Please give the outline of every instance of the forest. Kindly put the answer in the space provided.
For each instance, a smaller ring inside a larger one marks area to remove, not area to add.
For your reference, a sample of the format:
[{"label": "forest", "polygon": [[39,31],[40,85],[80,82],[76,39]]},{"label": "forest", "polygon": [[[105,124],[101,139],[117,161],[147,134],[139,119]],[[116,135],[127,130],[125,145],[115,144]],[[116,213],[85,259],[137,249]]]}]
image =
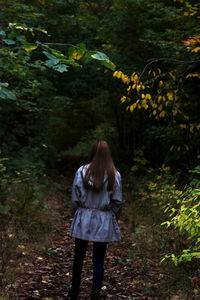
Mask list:
[{"label": "forest", "polygon": [[[70,212],[70,202],[72,182],[77,168],[86,163],[89,151],[93,142],[98,139],[108,141],[115,164],[122,176],[123,188],[123,213],[119,222],[122,234],[122,242],[111,244],[108,250],[105,278],[103,289],[108,299],[148,299],[166,299],[173,300],[200,299],[200,102],[200,3],[195,0],[49,0],[0,0],[0,200],[0,300],[15,299],[42,299],[47,300],[66,299],[70,283],[72,264],[73,241],[68,234],[71,219]],[[86,258],[83,285],[79,299],[88,299],[91,286],[90,253]]]}]

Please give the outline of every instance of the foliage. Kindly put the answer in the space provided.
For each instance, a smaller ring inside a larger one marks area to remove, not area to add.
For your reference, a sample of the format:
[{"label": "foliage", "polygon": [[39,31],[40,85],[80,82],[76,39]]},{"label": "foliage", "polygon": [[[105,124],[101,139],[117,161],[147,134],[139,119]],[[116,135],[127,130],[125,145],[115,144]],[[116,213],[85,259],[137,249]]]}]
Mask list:
[{"label": "foliage", "polygon": [[62,153],[61,154],[61,155],[65,154],[66,155],[70,155],[87,157],[90,151],[92,143],[97,139],[100,139],[107,140],[110,145],[111,143],[111,150],[112,148],[112,141],[114,140],[115,130],[114,128],[110,126],[110,124],[103,123],[98,126],[93,130],[91,130],[88,132],[86,132],[86,135],[82,137],[82,139],[81,141],[77,143],[75,147],[66,151]]},{"label": "foliage", "polygon": [[[24,244],[28,243],[30,244],[43,238],[49,231],[51,229],[53,218],[50,212],[50,208],[43,199],[46,187],[41,178],[39,183],[36,178],[33,178],[34,174],[29,174],[22,170],[22,172],[17,171],[16,176],[14,177],[10,175],[6,170],[9,160],[1,157],[0,162],[0,214],[1,218],[0,231],[0,272],[5,275],[0,279],[0,286],[3,287],[7,284],[7,273],[12,268],[12,264],[18,254],[18,250],[22,248],[23,251],[22,255],[25,256],[28,254],[24,249],[25,248]],[[13,275],[17,272],[16,268]]]},{"label": "foliage", "polygon": [[[186,187],[184,191],[179,191],[175,203],[167,203],[166,206],[165,211],[168,215],[169,220],[162,223],[162,225],[166,225],[167,227],[172,226],[184,236],[187,238],[187,248],[183,249],[181,253],[175,254],[173,253],[165,256],[162,260],[169,258],[173,261],[176,266],[183,261],[190,261],[196,258],[200,258],[199,246],[200,240],[200,229],[199,222],[200,218],[199,207],[199,201],[200,193],[199,184],[199,180],[193,180],[192,183],[195,182],[195,186]],[[199,171],[197,166],[194,171],[195,173]]]},{"label": "foliage", "polygon": [[[200,48],[199,49],[198,21],[199,17],[198,10],[199,4],[181,3],[168,5],[166,0],[166,3],[159,3],[168,18],[172,21],[177,21],[178,26],[184,22],[186,27],[191,29],[193,25],[193,30],[184,32],[182,27],[181,31],[177,31],[176,41],[172,35],[171,24],[168,26],[167,33],[162,38],[166,39],[158,42],[158,33],[156,29],[150,30],[151,40],[147,34],[145,40],[142,36],[140,40],[160,47],[160,53],[165,53],[164,57],[150,58],[139,74],[137,67],[131,75],[127,75],[121,71],[114,71],[113,77],[120,78],[125,85],[125,94],[121,98],[122,106],[128,111],[137,115],[137,110],[144,110],[144,113],[156,121],[156,126],[170,126],[172,129],[167,141],[168,145],[167,162],[171,160],[183,158],[189,162],[189,156],[198,149],[199,125],[198,113],[199,107],[198,95],[199,93],[198,85],[199,77],[198,69]],[[158,9],[156,12],[152,9],[151,13],[159,14]],[[174,51],[173,56],[169,57],[172,52]],[[173,151],[174,155],[168,154]],[[166,8],[169,8],[168,14]]]}]

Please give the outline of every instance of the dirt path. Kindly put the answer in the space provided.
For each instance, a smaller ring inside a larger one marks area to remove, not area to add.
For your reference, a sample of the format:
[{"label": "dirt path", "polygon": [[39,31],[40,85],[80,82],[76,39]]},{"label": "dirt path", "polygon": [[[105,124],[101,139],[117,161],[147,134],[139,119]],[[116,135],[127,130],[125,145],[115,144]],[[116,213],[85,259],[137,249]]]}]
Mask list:
[{"label": "dirt path", "polygon": [[[62,194],[60,204],[59,221],[56,228],[49,238],[51,241],[51,245],[45,253],[41,255],[31,257],[30,261],[24,264],[24,273],[17,280],[13,286],[13,290],[10,299],[44,299],[42,300],[66,299],[71,280],[71,276],[74,241],[68,234],[71,221],[70,210],[70,198],[66,194]],[[171,299],[163,295],[160,290],[160,283],[165,275],[160,273],[155,263],[150,258],[144,259],[139,252],[134,240],[131,236],[129,230],[129,225],[126,216],[126,208],[128,204],[125,204],[124,211],[120,224],[123,241],[119,243],[109,244],[105,261],[105,274],[102,292],[106,295],[106,299],[127,299],[136,300],[141,299],[145,300],[156,299]],[[88,250],[83,269],[81,286],[80,299],[90,299],[90,295],[92,279],[92,245],[89,244]]]}]

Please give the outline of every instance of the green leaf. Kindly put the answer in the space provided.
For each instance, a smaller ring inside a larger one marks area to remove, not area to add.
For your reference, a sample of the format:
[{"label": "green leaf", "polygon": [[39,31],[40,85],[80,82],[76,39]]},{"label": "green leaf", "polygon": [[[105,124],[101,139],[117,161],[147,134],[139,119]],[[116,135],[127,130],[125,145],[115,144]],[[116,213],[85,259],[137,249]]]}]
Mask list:
[{"label": "green leaf", "polygon": [[90,51],[86,53],[85,57],[88,58],[97,60],[101,61],[101,64],[112,70],[114,70],[116,68],[115,64],[110,61],[107,55],[99,51]]},{"label": "green leaf", "polygon": [[48,34],[47,30],[41,28],[37,28],[37,30],[46,34]]},{"label": "green leaf", "polygon": [[0,91],[0,98],[5,99],[16,100],[16,96],[9,90],[5,88],[1,88]]},{"label": "green leaf", "polygon": [[72,59],[68,59],[62,58],[60,60],[61,63],[64,63],[71,66],[76,67],[80,67],[81,65],[76,62]]},{"label": "green leaf", "polygon": [[27,52],[33,51],[33,50],[37,49],[38,46],[36,45],[26,45],[25,50]]},{"label": "green leaf", "polygon": [[8,45],[13,45],[17,43],[13,40],[7,39],[3,39],[3,42]]},{"label": "green leaf", "polygon": [[58,58],[60,59],[65,58],[64,54],[60,51],[53,49],[52,50],[53,55],[54,55]]},{"label": "green leaf", "polygon": [[23,35],[18,35],[20,36],[16,36],[16,40],[22,42],[26,42],[26,37]]},{"label": "green leaf", "polygon": [[109,61],[109,60],[108,56],[101,52],[98,51],[96,52],[92,54],[91,53],[91,57],[95,59],[99,60],[103,61],[101,60]]},{"label": "green leaf", "polygon": [[0,87],[8,87],[9,84],[6,82],[7,83],[0,82]]},{"label": "green leaf", "polygon": [[42,52],[46,55],[44,56],[46,56],[50,59],[46,61],[45,64],[47,67],[52,67],[60,62],[60,60],[53,55],[45,51]]},{"label": "green leaf", "polygon": [[44,63],[47,67],[51,67],[50,68],[54,66],[59,63],[59,60],[48,60]]},{"label": "green leaf", "polygon": [[108,68],[112,70],[115,70],[116,69],[116,65],[110,61],[104,61],[100,62],[103,63],[101,64]]},{"label": "green leaf", "polygon": [[76,45],[77,49],[78,47],[80,51],[81,49],[83,53],[84,52],[86,51],[86,45],[84,43],[80,43]]},{"label": "green leaf", "polygon": [[59,59],[55,57],[55,56],[50,53],[46,51],[43,51],[43,53],[48,59],[53,60],[58,60],[59,63]]},{"label": "green leaf", "polygon": [[53,69],[62,73],[63,72],[69,71],[68,70],[68,66],[64,64],[59,64],[55,66],[53,66]]}]

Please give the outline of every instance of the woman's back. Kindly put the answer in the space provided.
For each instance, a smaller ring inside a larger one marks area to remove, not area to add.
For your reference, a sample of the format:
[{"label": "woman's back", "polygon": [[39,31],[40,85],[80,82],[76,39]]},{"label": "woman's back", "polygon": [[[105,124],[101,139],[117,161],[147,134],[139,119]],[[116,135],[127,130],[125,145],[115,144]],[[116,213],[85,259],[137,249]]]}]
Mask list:
[{"label": "woman's back", "polygon": [[[115,178],[115,182],[112,190],[108,190],[108,183],[107,176],[105,175],[103,187],[98,191],[93,190],[92,188],[88,189],[85,186],[84,181],[84,177],[88,167],[88,165],[79,168],[76,173],[73,185],[72,194],[72,203],[71,207],[72,211],[72,215],[74,216],[70,232],[71,236],[82,239],[92,241],[99,241],[103,242],[120,241],[120,233],[118,225],[116,220],[120,211],[122,200],[121,177],[119,172],[116,172]],[[92,181],[91,184],[92,187]]]}]

